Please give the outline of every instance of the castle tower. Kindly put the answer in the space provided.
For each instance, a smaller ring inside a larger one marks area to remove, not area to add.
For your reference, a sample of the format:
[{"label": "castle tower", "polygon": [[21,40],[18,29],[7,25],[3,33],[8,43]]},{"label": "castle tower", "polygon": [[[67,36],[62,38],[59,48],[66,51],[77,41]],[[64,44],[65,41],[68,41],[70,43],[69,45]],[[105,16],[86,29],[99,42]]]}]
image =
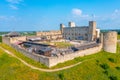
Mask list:
[{"label": "castle tower", "polygon": [[76,26],[74,22],[70,22],[68,23],[69,27],[75,27]]},{"label": "castle tower", "polygon": [[89,34],[88,41],[94,41],[95,40],[97,36],[96,35],[96,22],[94,21],[89,21],[89,33],[88,31]]},{"label": "castle tower", "polygon": [[62,34],[63,32],[63,28],[66,26],[64,24],[60,24],[60,30]]},{"label": "castle tower", "polygon": [[104,51],[114,53],[116,53],[117,45],[117,32],[113,31],[108,32],[104,33],[103,38],[103,47]]}]

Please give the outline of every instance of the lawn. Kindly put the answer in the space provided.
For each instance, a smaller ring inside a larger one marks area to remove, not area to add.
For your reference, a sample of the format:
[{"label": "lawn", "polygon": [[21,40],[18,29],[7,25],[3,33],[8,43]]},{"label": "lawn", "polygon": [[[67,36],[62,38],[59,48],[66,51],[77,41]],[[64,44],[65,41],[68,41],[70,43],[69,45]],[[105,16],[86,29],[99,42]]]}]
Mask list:
[{"label": "lawn", "polygon": [[118,38],[120,41],[120,35],[119,33]]},{"label": "lawn", "polygon": [[6,49],[10,51],[11,52],[25,61],[30,64],[41,68],[48,68],[48,67],[38,62],[34,61],[34,60],[23,55],[21,52],[17,51],[13,48],[7,45],[2,43],[1,45],[0,43],[0,47],[1,46]]},{"label": "lawn", "polygon": [[0,36],[0,42],[2,42],[2,36]]},{"label": "lawn", "polygon": [[[0,79],[3,80],[27,80],[25,79],[30,80],[120,80],[120,62],[120,55],[118,54],[112,54],[104,52],[103,51],[96,55],[97,57],[94,59],[92,59],[72,68],[56,72],[48,73],[30,69],[31,68],[27,67],[21,63],[21,62],[14,58],[10,56],[1,50],[0,51]],[[97,56],[98,55],[100,56]],[[115,79],[112,79],[113,78]]]},{"label": "lawn", "polygon": [[[57,68],[65,65],[65,64],[69,65],[69,63],[72,64],[80,61],[89,60],[84,62],[83,63],[76,66],[72,68],[56,72],[46,73],[48,72],[43,72],[35,70],[33,70],[28,67],[27,67],[21,63],[21,62],[14,58],[10,56],[1,50],[0,51],[0,80],[120,80],[120,54],[118,53],[115,54],[109,53],[102,51],[96,54],[95,54],[88,56],[83,57],[79,57],[71,61],[69,61],[63,64],[60,64],[56,66]],[[118,45],[118,50],[120,50],[120,45]],[[11,50],[11,51],[15,52],[14,51],[13,49],[9,47]],[[2,46],[7,46],[3,44],[2,44]],[[18,56],[18,54],[21,54],[16,52]]]},{"label": "lawn", "polygon": [[[44,68],[48,69],[49,68],[45,66],[45,65],[35,61],[30,58],[29,58],[25,56],[21,53],[17,51],[11,47],[7,45],[2,43],[1,45],[0,43],[0,47],[1,46],[10,51],[14,54],[22,59],[28,63],[35,66],[40,68]],[[63,67],[71,65],[79,62],[82,61],[90,59],[95,58],[100,55],[98,54],[92,54],[94,55],[90,55],[88,56],[75,58],[74,60],[67,61],[63,63],[59,63],[59,64],[55,66],[50,68],[50,69],[54,69]]]}]

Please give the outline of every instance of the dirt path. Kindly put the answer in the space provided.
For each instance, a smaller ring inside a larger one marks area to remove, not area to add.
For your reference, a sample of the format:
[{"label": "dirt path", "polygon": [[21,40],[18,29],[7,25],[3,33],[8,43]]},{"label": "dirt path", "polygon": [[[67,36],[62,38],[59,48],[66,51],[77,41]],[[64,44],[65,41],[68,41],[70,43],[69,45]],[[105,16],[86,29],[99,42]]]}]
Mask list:
[{"label": "dirt path", "polygon": [[75,64],[61,68],[55,69],[50,69],[52,70],[48,69],[44,69],[36,67],[32,65],[31,65],[20,58],[15,55],[9,51],[1,47],[0,48],[0,49],[4,50],[6,53],[14,57],[20,61],[25,65],[33,69],[46,72],[54,72],[66,69],[76,66],[82,63],[83,62],[79,62]]}]

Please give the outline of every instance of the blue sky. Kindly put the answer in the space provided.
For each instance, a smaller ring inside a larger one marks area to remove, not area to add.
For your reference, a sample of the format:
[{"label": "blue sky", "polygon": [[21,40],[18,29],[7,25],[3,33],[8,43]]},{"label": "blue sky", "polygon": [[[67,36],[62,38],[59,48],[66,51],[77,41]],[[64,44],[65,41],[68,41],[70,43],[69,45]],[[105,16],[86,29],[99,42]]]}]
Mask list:
[{"label": "blue sky", "polygon": [[68,26],[68,22],[70,21],[74,21],[78,26],[87,25],[88,25],[88,21],[93,20],[97,21],[97,27],[101,29],[120,29],[120,0],[0,0],[0,31],[32,31],[53,30],[58,30],[59,28],[59,24],[62,23],[66,25],[64,26]]}]

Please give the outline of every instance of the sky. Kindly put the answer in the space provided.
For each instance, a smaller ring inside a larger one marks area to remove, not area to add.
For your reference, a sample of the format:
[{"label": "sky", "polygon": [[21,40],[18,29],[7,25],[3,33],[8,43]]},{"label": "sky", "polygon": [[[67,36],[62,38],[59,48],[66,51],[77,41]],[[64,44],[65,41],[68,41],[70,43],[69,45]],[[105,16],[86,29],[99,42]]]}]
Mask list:
[{"label": "sky", "polygon": [[61,22],[62,23],[67,27],[68,27],[68,22],[72,21],[76,23],[77,26],[87,26],[89,21],[93,20],[97,22],[97,28],[104,29],[120,29],[120,0],[0,0],[0,31],[35,31],[54,30],[59,30],[59,26]]}]

